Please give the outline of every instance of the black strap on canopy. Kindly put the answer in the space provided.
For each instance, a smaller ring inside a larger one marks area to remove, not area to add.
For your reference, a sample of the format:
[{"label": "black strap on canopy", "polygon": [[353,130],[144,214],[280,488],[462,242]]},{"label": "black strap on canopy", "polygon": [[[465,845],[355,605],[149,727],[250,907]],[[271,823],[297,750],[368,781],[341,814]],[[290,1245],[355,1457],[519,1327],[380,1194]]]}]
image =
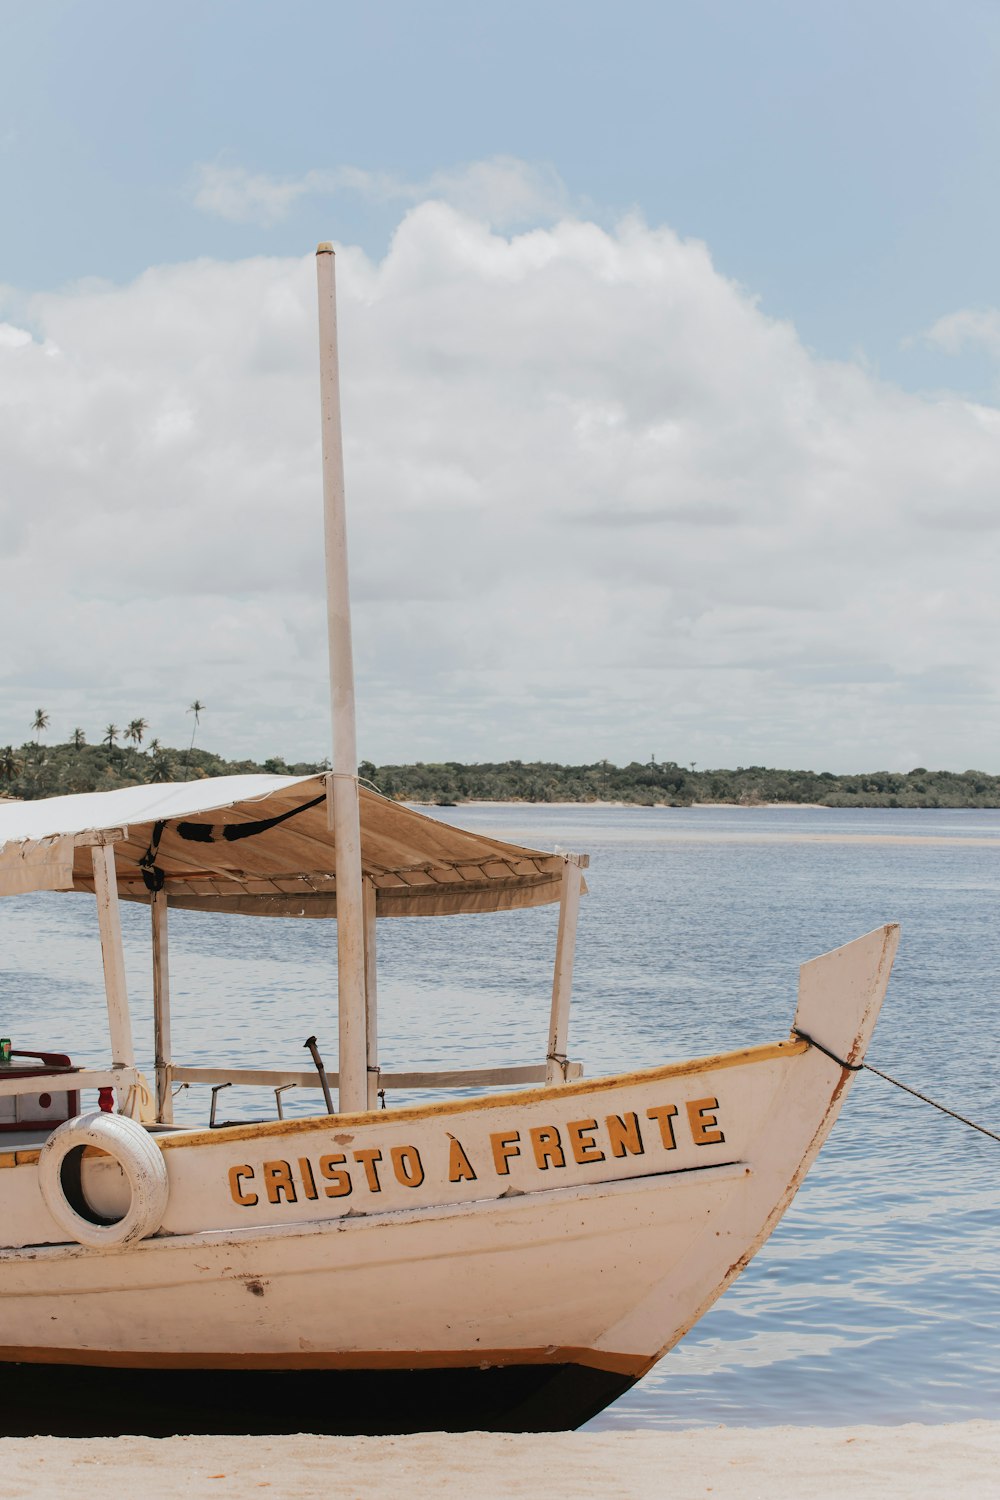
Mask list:
[{"label": "black strap on canopy", "polygon": [[268,819],[244,823],[219,825],[183,821],[178,823],[176,830],[181,838],[193,842],[210,843],[222,840],[232,842],[259,835],[280,824],[326,801],[326,793],[324,792],[312,800],[297,807]]},{"label": "black strap on canopy", "polygon": [[146,888],[151,893],[155,893],[161,890],[164,884],[164,872],[155,863],[159,845],[164,830],[166,826],[166,820],[160,820],[155,823],[149,847],[138,862]]}]

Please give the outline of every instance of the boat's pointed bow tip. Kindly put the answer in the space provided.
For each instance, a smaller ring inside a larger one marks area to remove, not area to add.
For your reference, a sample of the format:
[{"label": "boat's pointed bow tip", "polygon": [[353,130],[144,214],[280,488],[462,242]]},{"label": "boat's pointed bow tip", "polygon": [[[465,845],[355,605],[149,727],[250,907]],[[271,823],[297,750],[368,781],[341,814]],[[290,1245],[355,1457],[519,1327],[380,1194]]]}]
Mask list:
[{"label": "boat's pointed bow tip", "polygon": [[883,938],[883,952],[884,960],[890,968],[895,959],[901,937],[901,924],[896,921],[886,922],[882,928]]},{"label": "boat's pointed bow tip", "polygon": [[794,1028],[852,1066],[861,1060],[871,1036],[881,1007],[899,940],[899,923],[889,922],[853,942],[802,965]]}]

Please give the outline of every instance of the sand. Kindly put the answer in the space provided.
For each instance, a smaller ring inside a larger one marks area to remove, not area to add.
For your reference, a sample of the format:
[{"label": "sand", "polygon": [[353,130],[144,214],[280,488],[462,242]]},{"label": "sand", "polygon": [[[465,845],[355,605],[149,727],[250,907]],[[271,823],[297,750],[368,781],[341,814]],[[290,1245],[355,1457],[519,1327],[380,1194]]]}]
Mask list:
[{"label": "sand", "polygon": [[325,1500],[488,1500],[492,1497],[592,1497],[610,1500],[855,1500],[961,1496],[961,1500],[993,1500],[1000,1491],[1000,1422],[976,1421],[938,1426],[740,1429],[714,1428],[683,1432],[566,1433],[553,1435],[429,1434],[391,1438],[346,1438],[299,1436],[236,1438],[0,1439],[0,1492],[5,1500],[121,1496],[142,1500],[199,1500],[203,1497],[321,1497]]}]

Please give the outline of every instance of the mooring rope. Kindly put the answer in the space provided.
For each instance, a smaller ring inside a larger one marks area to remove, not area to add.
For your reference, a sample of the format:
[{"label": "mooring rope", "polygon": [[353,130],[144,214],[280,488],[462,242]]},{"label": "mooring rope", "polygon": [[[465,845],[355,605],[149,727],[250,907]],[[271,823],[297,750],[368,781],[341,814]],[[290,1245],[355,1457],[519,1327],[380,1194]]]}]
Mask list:
[{"label": "mooring rope", "polygon": [[886,1073],[868,1062],[852,1064],[839,1057],[832,1051],[798,1028],[792,1027],[793,1034],[797,1036],[826,1055],[843,1068],[852,1072],[867,1070],[894,1086],[991,1139],[1000,1142],[1000,1135],[973,1121]]}]

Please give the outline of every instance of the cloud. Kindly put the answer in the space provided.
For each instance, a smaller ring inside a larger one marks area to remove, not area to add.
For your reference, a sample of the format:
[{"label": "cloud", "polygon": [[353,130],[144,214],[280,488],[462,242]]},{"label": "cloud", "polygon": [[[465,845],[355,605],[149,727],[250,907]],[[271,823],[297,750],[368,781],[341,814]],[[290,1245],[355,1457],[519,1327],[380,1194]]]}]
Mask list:
[{"label": "cloud", "polygon": [[[787,323],[767,318],[751,295],[716,272],[706,246],[629,218],[611,232],[578,217],[505,238],[475,212],[433,197],[406,210],[382,261],[347,246],[337,254],[361,753],[373,759],[535,757],[562,759],[673,757],[702,765],[765,762],[844,770],[913,763],[993,766],[998,738],[1000,411],[956,399],[911,397],[852,364],[817,361]],[[143,714],[164,743],[184,740],[184,708],[196,695],[208,704],[201,739],[226,752],[321,757],[328,749],[313,257],[154,267],[127,286],[90,286],[29,299],[0,342],[0,624],[1,742],[24,739],[37,704],[49,709],[55,736]]]},{"label": "cloud", "polygon": [[20,347],[31,342],[31,335],[25,330],[4,322],[0,322],[0,345],[9,348]]},{"label": "cloud", "polygon": [[199,165],[191,192],[195,206],[207,213],[235,223],[252,223],[268,227],[284,219],[296,201],[304,196],[315,193],[326,193],[337,190],[325,173],[311,172],[297,179],[280,179],[260,173],[253,173],[242,167],[208,163]]},{"label": "cloud", "polygon": [[963,309],[945,316],[935,322],[922,336],[927,342],[949,354],[957,354],[969,346],[979,346],[994,358],[1000,357],[1000,309],[977,310]]},{"label": "cloud", "polygon": [[410,204],[439,199],[502,230],[554,220],[570,210],[570,194],[553,168],[502,155],[439,172],[413,183],[392,174],[347,166],[330,169],[313,169],[295,178],[277,178],[224,163],[203,163],[197,168],[191,190],[194,203],[200,210],[236,223],[254,223],[268,228],[284,219],[300,199],[352,193],[376,204]]}]

